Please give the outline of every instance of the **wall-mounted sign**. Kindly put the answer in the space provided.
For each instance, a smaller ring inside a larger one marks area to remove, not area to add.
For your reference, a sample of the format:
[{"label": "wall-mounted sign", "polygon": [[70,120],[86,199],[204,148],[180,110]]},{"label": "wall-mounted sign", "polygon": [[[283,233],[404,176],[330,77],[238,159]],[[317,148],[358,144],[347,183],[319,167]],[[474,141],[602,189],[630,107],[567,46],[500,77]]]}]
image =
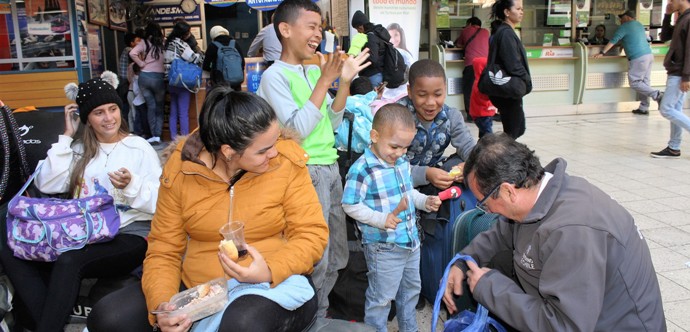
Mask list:
[{"label": "wall-mounted sign", "polygon": [[189,23],[200,22],[201,20],[200,6],[199,6],[194,3],[194,7],[190,6],[184,8],[181,6],[182,2],[177,4],[173,4],[159,5],[153,4],[154,8],[155,16],[155,22],[160,23],[171,23],[177,18],[183,18]]},{"label": "wall-mounted sign", "polygon": [[[265,11],[272,10],[276,8],[282,1],[283,0],[246,0],[247,5],[252,8],[255,9]],[[317,2],[317,0],[312,0],[313,2]]]},{"label": "wall-mounted sign", "polygon": [[239,1],[237,0],[205,0],[205,3],[218,7],[226,7],[231,6],[237,3]]}]

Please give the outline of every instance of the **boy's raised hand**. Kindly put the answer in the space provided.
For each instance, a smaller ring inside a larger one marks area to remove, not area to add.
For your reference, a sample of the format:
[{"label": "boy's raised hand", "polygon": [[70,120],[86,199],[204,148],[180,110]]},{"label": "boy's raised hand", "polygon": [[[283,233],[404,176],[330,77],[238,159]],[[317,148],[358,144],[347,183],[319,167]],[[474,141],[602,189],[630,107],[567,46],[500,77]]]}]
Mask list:
[{"label": "boy's raised hand", "polygon": [[365,47],[358,55],[354,57],[350,56],[346,59],[340,76],[341,80],[347,83],[351,82],[358,73],[363,69],[372,64],[366,60],[369,58],[369,49]]},{"label": "boy's raised hand", "polygon": [[343,51],[341,51],[339,47],[327,57],[320,52],[315,52],[319,58],[320,62],[321,75],[320,79],[324,79],[329,85],[333,82],[340,77],[343,70],[344,61],[342,57]]}]

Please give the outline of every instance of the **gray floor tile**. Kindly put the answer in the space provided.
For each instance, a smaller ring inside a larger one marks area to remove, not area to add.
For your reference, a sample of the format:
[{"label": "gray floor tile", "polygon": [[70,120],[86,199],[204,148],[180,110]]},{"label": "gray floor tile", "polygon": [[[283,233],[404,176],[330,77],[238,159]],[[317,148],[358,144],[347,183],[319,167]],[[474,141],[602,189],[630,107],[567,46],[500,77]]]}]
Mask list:
[{"label": "gray floor tile", "polygon": [[[657,272],[665,277],[690,291],[690,268],[683,263],[677,264],[681,267],[678,269],[674,269],[666,272],[657,270]],[[690,307],[687,308],[690,310]],[[656,267],[656,261],[655,264]]]},{"label": "gray floor tile", "polygon": [[[660,228],[648,229],[642,232],[647,238],[652,240],[656,242],[665,247],[676,246],[681,244],[690,243],[690,233],[683,231],[682,228],[672,227],[666,227]],[[690,230],[690,226],[688,226],[688,230]]]},{"label": "gray floor tile", "polygon": [[[684,211],[677,211],[672,211],[660,212],[650,215],[655,219],[664,223],[671,226],[681,226],[690,225],[690,212],[686,210]],[[687,200],[687,197],[681,198]]]},{"label": "gray floor tile", "polygon": [[[686,301],[681,301],[664,303],[664,312],[667,320],[672,322],[675,326],[673,328],[674,329],[690,328],[690,300],[684,300]],[[671,327],[667,327],[669,331],[673,331]]]},{"label": "gray floor tile", "polygon": [[662,275],[657,274],[659,282],[662,298],[664,304],[672,302],[681,301],[685,301],[690,300],[690,290],[689,290],[673,281],[667,278]]},{"label": "gray floor tile", "polygon": [[[668,271],[687,270],[689,274],[688,273],[688,277],[690,277],[690,269],[685,266],[687,259],[685,256],[668,248],[656,248],[654,249],[650,249],[650,251],[656,272],[661,273]],[[671,279],[684,286],[684,283],[679,282],[669,277]],[[690,283],[687,283],[689,289],[690,287]]]},{"label": "gray floor tile", "polygon": [[[668,320],[668,317],[666,317],[667,319],[667,332],[686,332],[688,331],[684,329],[675,324]],[[665,310],[666,312],[666,307]]]}]

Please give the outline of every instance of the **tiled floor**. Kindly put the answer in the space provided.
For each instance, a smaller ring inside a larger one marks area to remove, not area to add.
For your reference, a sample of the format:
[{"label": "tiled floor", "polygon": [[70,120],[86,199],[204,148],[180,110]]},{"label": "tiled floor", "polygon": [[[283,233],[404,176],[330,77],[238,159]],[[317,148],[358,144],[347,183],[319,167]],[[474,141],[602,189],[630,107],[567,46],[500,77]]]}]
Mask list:
[{"label": "tiled floor", "polygon": [[[666,146],[670,124],[655,111],[648,116],[638,116],[628,113],[599,114],[561,117],[527,118],[527,133],[518,140],[534,149],[544,165],[556,157],[563,157],[568,161],[568,173],[585,177],[615,198],[630,211],[647,239],[660,283],[667,323],[669,331],[690,331],[690,142],[690,136],[684,134],[685,141],[682,147],[685,154],[678,160],[651,159],[648,152],[660,150]],[[430,331],[431,317],[431,307],[428,303],[424,310],[417,312],[420,331]],[[397,331],[397,324],[394,320],[389,325],[389,331]],[[494,121],[494,131],[501,131],[501,124]],[[468,124],[476,135],[476,126]]]},{"label": "tiled floor", "polygon": [[[669,133],[669,122],[657,112],[651,112],[650,116],[640,116],[629,113],[621,113],[555,117],[527,118],[527,133],[518,140],[536,151],[544,165],[554,158],[563,157],[568,163],[569,174],[584,177],[611,195],[630,211],[647,240],[660,283],[668,331],[690,331],[690,135],[684,132],[683,155],[678,161],[649,158],[649,152],[660,150],[666,146]],[[418,315],[420,331],[430,331],[431,310],[429,304]],[[389,331],[397,331],[397,323],[390,322]],[[494,131],[501,130],[500,123],[494,122]],[[476,134],[476,126],[470,123],[470,127]]]}]

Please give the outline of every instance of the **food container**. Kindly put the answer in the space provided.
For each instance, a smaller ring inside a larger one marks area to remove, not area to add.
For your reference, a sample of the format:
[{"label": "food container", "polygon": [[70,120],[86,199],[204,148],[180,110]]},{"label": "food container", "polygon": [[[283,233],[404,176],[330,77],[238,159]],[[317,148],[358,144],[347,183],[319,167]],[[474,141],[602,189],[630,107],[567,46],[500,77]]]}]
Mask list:
[{"label": "food container", "polygon": [[169,302],[178,308],[168,314],[171,318],[177,316],[184,314],[193,322],[214,314],[222,310],[227,303],[228,297],[227,282],[225,278],[221,277],[174,295]]}]

